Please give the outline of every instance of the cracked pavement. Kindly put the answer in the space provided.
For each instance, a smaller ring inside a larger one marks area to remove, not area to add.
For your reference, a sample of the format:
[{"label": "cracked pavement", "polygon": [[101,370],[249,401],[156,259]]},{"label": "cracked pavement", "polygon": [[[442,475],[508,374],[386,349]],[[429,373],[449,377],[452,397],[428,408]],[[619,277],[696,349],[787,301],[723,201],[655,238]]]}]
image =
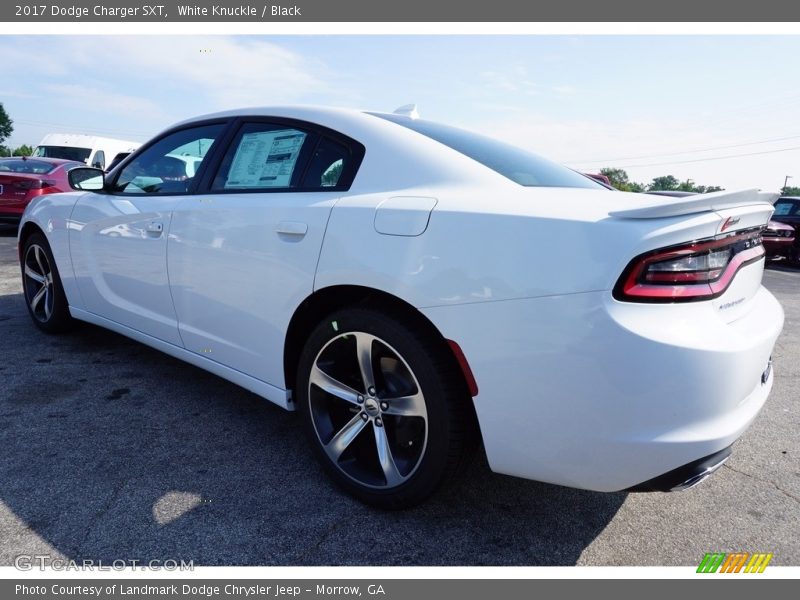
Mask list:
[{"label": "cracked pavement", "polygon": [[774,565],[800,565],[800,420],[797,403],[800,378],[800,270],[771,266],[764,282],[778,297],[786,310],[786,325],[773,357],[776,377],[771,398],[754,424],[738,443],[726,466],[695,489],[675,494],[601,494],[553,486],[492,474],[480,455],[461,481],[414,510],[387,513],[369,509],[346,497],[330,484],[308,450],[295,415],[286,412],[225,381],[110,332],[86,325],[66,336],[45,336],[31,325],[21,297],[14,228],[0,225],[0,447],[0,565],[10,565],[18,554],[42,554],[78,560],[190,560],[205,565],[694,565],[709,551],[774,552]]}]

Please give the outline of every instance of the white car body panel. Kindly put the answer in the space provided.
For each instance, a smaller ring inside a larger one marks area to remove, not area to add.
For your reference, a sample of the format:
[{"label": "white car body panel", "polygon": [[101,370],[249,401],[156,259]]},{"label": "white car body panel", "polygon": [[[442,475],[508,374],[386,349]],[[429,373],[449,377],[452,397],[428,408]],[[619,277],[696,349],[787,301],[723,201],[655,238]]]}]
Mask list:
[{"label": "white car body panel", "polygon": [[[179,321],[180,334],[186,349],[275,386],[284,386],[283,348],[289,322],[298,305],[313,292],[314,275],[329,214],[338,194],[334,192],[323,193],[215,194],[186,197],[174,213],[169,234],[168,263],[172,294]],[[267,357],[282,357],[278,361]]]},{"label": "white car body panel", "polygon": [[77,202],[71,215],[70,248],[77,285],[81,293],[85,310],[174,345],[183,346],[178,331],[177,319],[170,291],[167,267],[167,233],[173,211],[184,197],[178,196],[124,196],[85,194]]},{"label": "white car body panel", "polygon": [[[765,401],[773,381],[761,386],[760,378],[782,326],[782,310],[772,295],[761,287],[751,304],[751,317],[729,324],[710,303],[632,306],[615,301],[608,291],[505,301],[500,312],[491,302],[422,309],[447,338],[458,340],[481,390],[474,400],[490,465],[494,471],[543,481],[603,491],[623,490],[698,458],[726,448],[745,430]],[[705,324],[697,327],[698,316]]]},{"label": "white car body panel", "polygon": [[[772,211],[771,195],[748,190],[680,200],[590,189],[523,187],[444,145],[383,119],[352,111],[306,107],[277,107],[220,113],[211,117],[259,115],[299,119],[329,127],[362,143],[367,149],[355,181],[346,192],[238,193],[145,197],[73,193],[39,197],[26,210],[20,230],[31,224],[44,231],[53,249],[73,316],[112,329],[228,379],[288,409],[291,383],[284,380],[284,347],[289,323],[301,303],[314,293],[338,286],[359,286],[392,295],[420,311],[444,337],[459,344],[480,388],[474,402],[489,462],[495,471],[559,484],[604,491],[625,489],[727,447],[745,430],[767,398],[773,379],[760,380],[783,324],[782,308],[761,283],[763,260],[742,267],[725,293],[713,300],[673,304],[643,304],[616,300],[611,292],[631,259],[645,252],[718,235],[765,225]],[[154,220],[165,225],[161,236],[148,229]]]}]

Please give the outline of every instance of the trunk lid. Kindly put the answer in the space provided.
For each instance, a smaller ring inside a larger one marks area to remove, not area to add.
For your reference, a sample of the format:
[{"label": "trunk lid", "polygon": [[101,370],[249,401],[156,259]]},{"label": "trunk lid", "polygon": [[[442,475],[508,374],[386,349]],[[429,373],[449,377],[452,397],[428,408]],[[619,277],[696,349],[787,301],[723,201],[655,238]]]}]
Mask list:
[{"label": "trunk lid", "polygon": [[[772,205],[780,194],[776,192],[763,192],[757,189],[748,189],[733,191],[723,191],[704,194],[698,194],[677,199],[664,196],[649,195],[641,194],[637,196],[641,201],[640,205],[635,207],[609,211],[609,215],[616,218],[635,219],[651,219],[687,215],[711,211],[718,212],[756,205],[762,205],[771,213],[773,209]],[[767,224],[765,219],[762,224]]]}]

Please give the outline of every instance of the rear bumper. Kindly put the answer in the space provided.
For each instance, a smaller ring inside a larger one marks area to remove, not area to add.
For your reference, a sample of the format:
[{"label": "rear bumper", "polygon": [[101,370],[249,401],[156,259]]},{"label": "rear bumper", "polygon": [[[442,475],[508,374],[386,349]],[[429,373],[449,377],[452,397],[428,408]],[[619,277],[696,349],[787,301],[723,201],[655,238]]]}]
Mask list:
[{"label": "rear bumper", "polygon": [[795,242],[795,238],[791,237],[790,238],[766,237],[763,240],[763,244],[768,257],[777,256],[789,256],[793,247]]},{"label": "rear bumper", "polygon": [[734,321],[726,323],[717,304],[710,302],[668,305],[642,305],[615,301],[607,291],[552,297],[423,309],[446,337],[460,344],[475,376],[480,392],[474,400],[489,462],[494,471],[536,480],[599,491],[618,491],[636,486],[731,446],[757,415],[772,388],[773,374],[761,381],[783,323],[783,311],[775,298],[761,286]]}]

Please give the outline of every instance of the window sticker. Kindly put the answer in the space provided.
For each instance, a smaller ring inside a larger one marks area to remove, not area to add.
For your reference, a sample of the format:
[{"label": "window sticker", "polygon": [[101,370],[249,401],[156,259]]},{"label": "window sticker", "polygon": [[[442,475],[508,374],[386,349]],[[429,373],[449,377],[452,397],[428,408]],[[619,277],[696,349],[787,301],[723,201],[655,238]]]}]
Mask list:
[{"label": "window sticker", "polygon": [[235,154],[224,189],[279,187],[289,187],[294,169],[306,134],[294,129],[254,132],[244,134]]}]

